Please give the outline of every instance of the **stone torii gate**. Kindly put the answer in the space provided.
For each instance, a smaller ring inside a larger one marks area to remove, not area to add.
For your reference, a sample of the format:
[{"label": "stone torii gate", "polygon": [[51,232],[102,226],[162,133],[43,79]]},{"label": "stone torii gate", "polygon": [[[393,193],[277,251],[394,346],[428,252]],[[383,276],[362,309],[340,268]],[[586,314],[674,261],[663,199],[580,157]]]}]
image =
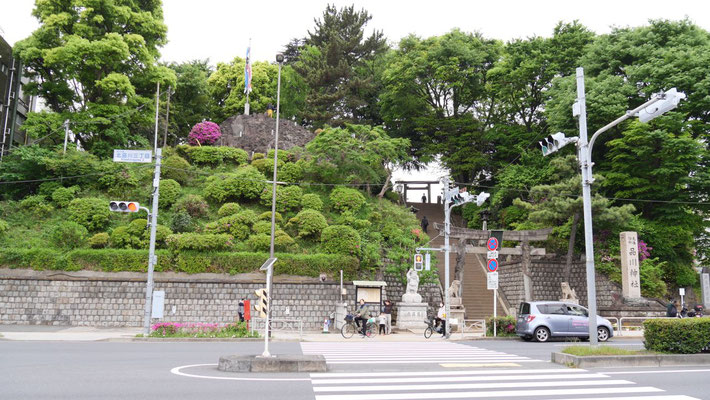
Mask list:
[{"label": "stone torii gate", "polygon": [[[525,298],[526,301],[532,301],[533,297],[533,290],[531,270],[531,256],[537,256],[546,255],[545,248],[534,248],[530,246],[530,241],[541,241],[547,239],[553,228],[544,228],[546,229],[515,231],[503,231],[502,239],[505,241],[517,241],[521,243],[520,247],[510,248],[500,247],[498,250],[500,255],[518,255],[522,256],[523,281]],[[455,269],[455,277],[461,282],[463,282],[463,274],[465,254],[487,254],[488,250],[485,246],[474,245],[473,243],[486,240],[490,237],[492,230],[478,230],[451,226],[449,236],[450,239],[459,239],[455,249],[457,255]],[[440,235],[444,236],[444,224],[438,223],[434,223],[434,228],[439,231]]]}]

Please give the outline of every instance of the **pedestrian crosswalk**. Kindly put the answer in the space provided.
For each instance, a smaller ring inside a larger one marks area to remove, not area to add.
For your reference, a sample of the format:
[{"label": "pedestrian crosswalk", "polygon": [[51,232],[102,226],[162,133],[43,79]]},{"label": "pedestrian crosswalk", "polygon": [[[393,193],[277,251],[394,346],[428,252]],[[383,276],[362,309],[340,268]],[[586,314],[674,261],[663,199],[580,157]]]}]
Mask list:
[{"label": "pedestrian crosswalk", "polygon": [[403,372],[329,373],[314,373],[310,375],[316,400],[391,400],[444,399],[495,399],[599,400],[700,400],[693,397],[682,395],[669,395],[663,390],[655,387],[638,385],[628,380],[614,379],[607,375],[578,369],[561,369],[504,369]]},{"label": "pedestrian crosswalk", "polygon": [[458,366],[470,364],[504,364],[534,362],[540,361],[524,357],[451,342],[375,342],[367,340],[358,342],[302,342],[301,345],[303,354],[320,354],[324,356],[328,364],[425,364],[429,363],[444,364],[452,364]]}]

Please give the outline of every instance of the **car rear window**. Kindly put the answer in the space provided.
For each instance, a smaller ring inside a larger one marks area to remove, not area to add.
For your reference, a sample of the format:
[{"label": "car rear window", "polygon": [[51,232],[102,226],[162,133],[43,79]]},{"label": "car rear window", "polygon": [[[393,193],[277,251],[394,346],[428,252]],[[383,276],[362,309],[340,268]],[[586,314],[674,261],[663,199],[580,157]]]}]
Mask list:
[{"label": "car rear window", "polygon": [[519,313],[519,315],[525,315],[530,314],[530,304],[528,303],[524,302],[520,304]]}]

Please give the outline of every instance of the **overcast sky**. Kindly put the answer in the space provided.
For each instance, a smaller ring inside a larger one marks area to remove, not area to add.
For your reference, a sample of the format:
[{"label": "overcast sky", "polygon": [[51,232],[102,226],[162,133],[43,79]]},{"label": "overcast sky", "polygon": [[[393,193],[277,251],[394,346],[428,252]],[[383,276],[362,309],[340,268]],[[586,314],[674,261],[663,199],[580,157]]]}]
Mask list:
[{"label": "overcast sky", "polygon": [[[304,36],[314,25],[314,18],[320,17],[328,2],[340,6],[354,4],[369,11],[373,18],[367,28],[383,30],[387,38],[395,44],[403,37],[411,33],[424,37],[443,34],[456,27],[466,31],[479,31],[488,37],[507,40],[532,36],[550,36],[556,22],[578,20],[597,33],[608,33],[611,26],[637,26],[645,24],[650,19],[681,19],[686,17],[710,31],[710,4],[707,0],[671,1],[600,0],[592,1],[557,0],[496,0],[490,1],[427,0],[358,0],[354,1],[288,0],[251,1],[215,0],[163,0],[169,42],[162,50],[162,60],[167,61],[180,61],[209,58],[212,63],[228,61],[237,56],[243,57],[251,37],[253,60],[271,60],[291,38]],[[4,0],[0,15],[0,33],[10,44],[29,35],[39,25],[31,14],[34,0]]]}]

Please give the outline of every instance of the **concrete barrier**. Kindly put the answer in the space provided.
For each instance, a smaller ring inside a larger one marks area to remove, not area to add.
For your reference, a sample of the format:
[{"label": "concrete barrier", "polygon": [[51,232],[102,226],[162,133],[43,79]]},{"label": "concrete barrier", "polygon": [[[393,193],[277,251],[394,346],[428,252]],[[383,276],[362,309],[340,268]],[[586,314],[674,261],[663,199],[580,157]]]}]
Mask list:
[{"label": "concrete barrier", "polygon": [[258,372],[262,373],[269,372],[327,372],[327,367],[325,359],[322,355],[275,355],[271,357],[266,357],[251,355],[229,355],[220,357],[218,365],[218,370],[226,372]]},{"label": "concrete barrier", "polygon": [[578,356],[554,351],[551,355],[552,362],[572,367],[583,368],[631,367],[653,367],[676,366],[710,365],[710,354],[663,354],[629,355],[595,356]]}]

